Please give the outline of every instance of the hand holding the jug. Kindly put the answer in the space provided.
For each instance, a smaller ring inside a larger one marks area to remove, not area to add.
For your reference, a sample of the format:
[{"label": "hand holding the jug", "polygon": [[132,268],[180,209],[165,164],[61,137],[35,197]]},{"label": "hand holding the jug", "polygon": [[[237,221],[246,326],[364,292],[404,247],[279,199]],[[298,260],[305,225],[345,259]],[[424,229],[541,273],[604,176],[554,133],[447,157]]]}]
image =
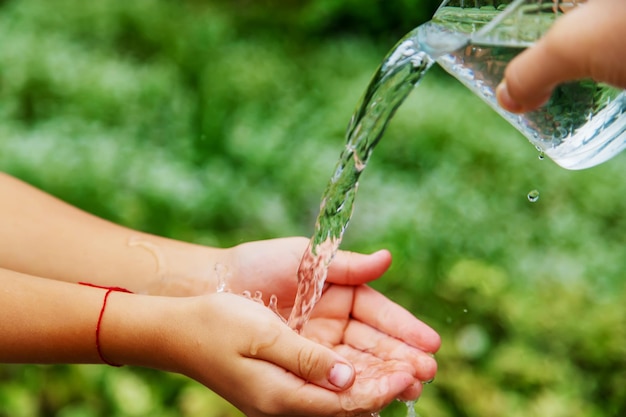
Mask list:
[{"label": "hand holding the jug", "polygon": [[588,2],[573,8],[555,22],[552,28],[537,42],[512,60],[506,70],[504,79],[497,91],[498,101],[503,108],[512,112],[521,113],[536,109],[548,100],[555,86],[564,82],[587,78],[613,85],[617,87],[626,88],[626,14],[626,2],[622,0],[589,0]]}]

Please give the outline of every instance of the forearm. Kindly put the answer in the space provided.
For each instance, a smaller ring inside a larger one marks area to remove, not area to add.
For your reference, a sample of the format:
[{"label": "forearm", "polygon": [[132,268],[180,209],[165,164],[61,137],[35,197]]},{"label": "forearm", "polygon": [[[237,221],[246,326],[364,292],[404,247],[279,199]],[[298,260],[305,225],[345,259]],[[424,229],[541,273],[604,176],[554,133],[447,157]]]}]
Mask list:
[{"label": "forearm", "polygon": [[95,328],[103,298],[104,291],[31,276],[0,268],[0,281],[1,285],[0,296],[0,362],[35,363],[95,363],[99,360],[95,346]]},{"label": "forearm", "polygon": [[[35,363],[42,364],[65,363],[103,363],[102,357],[112,363],[157,367],[161,367],[160,350],[155,348],[165,332],[160,329],[168,323],[167,317],[177,299],[173,298],[144,296],[119,292],[110,293],[105,307],[103,303],[107,290],[26,275],[12,271],[0,269],[0,363]],[[102,311],[102,320],[98,321]]]},{"label": "forearm", "polygon": [[86,213],[5,174],[0,174],[0,267],[33,275],[72,282],[85,281],[103,285],[127,287],[135,292],[145,292],[154,294],[185,295],[194,293],[214,291],[218,284],[217,266],[224,262],[226,251],[172,240],[135,231],[112,223]]}]

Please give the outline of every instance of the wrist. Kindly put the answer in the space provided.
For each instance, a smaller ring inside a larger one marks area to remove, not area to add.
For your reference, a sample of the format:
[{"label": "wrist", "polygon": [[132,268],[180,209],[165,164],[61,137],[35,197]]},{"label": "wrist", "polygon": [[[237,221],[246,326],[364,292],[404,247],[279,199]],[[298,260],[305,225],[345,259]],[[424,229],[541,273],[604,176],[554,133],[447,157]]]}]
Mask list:
[{"label": "wrist", "polygon": [[113,292],[109,295],[100,324],[99,346],[101,355],[106,359],[107,363],[146,367],[165,370],[169,370],[164,359],[168,338],[176,337],[171,333],[176,327],[171,325],[171,317],[176,309],[177,299],[172,298]]},{"label": "wrist", "polygon": [[129,240],[129,244],[134,251],[144,253],[152,258],[154,263],[152,278],[138,292],[144,294],[169,296],[171,297],[192,296],[216,292],[223,280],[227,279],[230,268],[229,264],[228,251],[224,249],[213,248],[156,236],[138,234]]}]

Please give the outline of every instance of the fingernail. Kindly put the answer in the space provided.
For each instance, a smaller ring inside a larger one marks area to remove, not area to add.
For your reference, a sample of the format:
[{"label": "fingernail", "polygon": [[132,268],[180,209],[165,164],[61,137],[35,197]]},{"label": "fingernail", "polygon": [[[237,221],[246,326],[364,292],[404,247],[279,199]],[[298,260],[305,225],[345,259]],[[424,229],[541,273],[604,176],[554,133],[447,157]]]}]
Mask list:
[{"label": "fingernail", "polygon": [[510,112],[517,113],[521,112],[523,109],[521,105],[512,99],[509,93],[507,86],[506,81],[502,81],[496,88],[496,96],[499,103],[502,108]]},{"label": "fingernail", "polygon": [[331,369],[329,377],[329,381],[338,388],[343,389],[347,387],[351,383],[354,378],[354,373],[353,369],[350,365],[343,363],[336,363]]}]

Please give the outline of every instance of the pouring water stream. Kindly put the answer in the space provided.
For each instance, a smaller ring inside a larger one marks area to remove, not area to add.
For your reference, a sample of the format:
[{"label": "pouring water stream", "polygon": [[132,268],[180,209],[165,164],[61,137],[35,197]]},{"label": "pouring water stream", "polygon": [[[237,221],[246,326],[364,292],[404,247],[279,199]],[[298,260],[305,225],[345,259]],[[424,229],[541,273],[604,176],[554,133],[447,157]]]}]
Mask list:
[{"label": "pouring water stream", "polygon": [[[288,321],[289,325],[298,332],[309,318],[312,310],[319,299],[326,279],[328,267],[338,249],[352,215],[359,179],[366,166],[375,147],[381,139],[386,127],[398,108],[432,65],[436,56],[460,48],[467,40],[454,36],[441,37],[433,36],[431,32],[442,33],[438,26],[427,23],[414,30],[401,39],[385,58],[371,80],[351,119],[346,132],[346,143],[330,180],[323,195],[313,235],[303,256],[298,271],[298,290],[294,306]],[[423,44],[423,39],[432,40],[437,39],[438,43]]]},{"label": "pouring water stream", "polygon": [[[296,331],[300,331],[307,322],[316,303],[321,297],[329,266],[339,247],[352,215],[360,176],[366,167],[373,150],[380,140],[386,127],[398,108],[432,65],[439,49],[443,53],[460,47],[467,40],[452,36],[442,38],[429,36],[431,31],[440,31],[437,27],[428,23],[419,27],[404,37],[385,58],[370,82],[351,119],[346,132],[346,142],[335,169],[323,195],[313,235],[303,256],[297,273],[298,279],[298,291],[288,322],[289,326]],[[407,404],[407,417],[415,417],[414,402],[410,401]],[[444,41],[437,44],[424,45],[421,40],[425,37]],[[376,417],[379,413],[373,413],[371,417]]]}]

